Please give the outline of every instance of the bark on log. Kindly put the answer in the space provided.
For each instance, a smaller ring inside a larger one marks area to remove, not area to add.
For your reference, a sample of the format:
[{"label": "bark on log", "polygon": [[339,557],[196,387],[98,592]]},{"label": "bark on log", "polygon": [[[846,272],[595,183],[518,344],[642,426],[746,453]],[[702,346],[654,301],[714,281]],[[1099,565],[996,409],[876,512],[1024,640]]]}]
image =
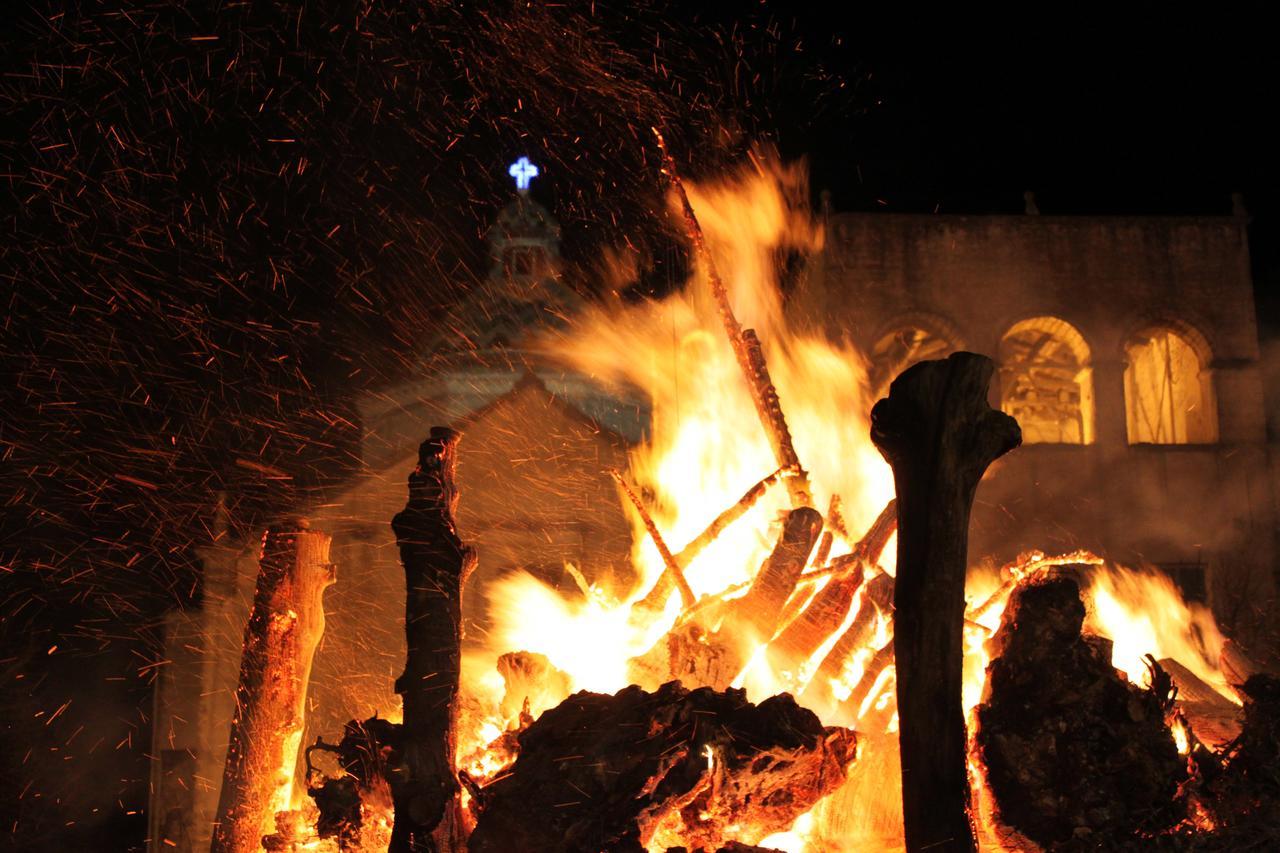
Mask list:
[{"label": "bark on log", "polygon": [[410,476],[408,505],[392,521],[406,577],[406,667],[394,686],[403,699],[402,748],[392,789],[395,817],[390,851],[435,850],[462,843],[458,837],[441,838],[437,830],[450,836],[459,827],[458,784],[455,773],[457,695],[459,688],[461,638],[461,590],[476,561],[475,553],[461,542],[454,527],[457,495],[454,479],[459,432],[437,426],[420,448],[418,466]]},{"label": "bark on log", "polygon": [[304,529],[305,522],[269,530],[264,537],[254,601],[245,633],[235,714],[233,718],[211,853],[253,853],[261,848],[263,837],[275,830],[274,813],[288,809],[306,709],[306,692],[314,653],[324,629],[322,592],[335,581],[329,558],[330,535]]},{"label": "bark on log", "polygon": [[987,390],[995,365],[983,356],[961,352],[941,361],[926,361],[909,368],[892,383],[888,397],[876,403],[871,415],[871,438],[893,469],[898,503],[898,549],[894,627],[903,793],[904,831],[907,851],[972,851],[977,848],[969,810],[970,794],[966,760],[966,737],[962,706],[962,675],[964,600],[969,518],[976,487],[990,463],[1019,444],[1022,436],[1014,419],[987,406]]}]

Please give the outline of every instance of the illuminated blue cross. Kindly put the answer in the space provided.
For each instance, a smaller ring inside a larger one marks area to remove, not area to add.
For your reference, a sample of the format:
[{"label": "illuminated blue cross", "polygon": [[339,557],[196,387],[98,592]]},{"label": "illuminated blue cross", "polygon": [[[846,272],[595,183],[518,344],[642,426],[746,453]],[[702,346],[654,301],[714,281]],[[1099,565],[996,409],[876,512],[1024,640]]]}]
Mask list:
[{"label": "illuminated blue cross", "polygon": [[509,175],[515,178],[517,189],[522,192],[527,192],[532,178],[537,177],[540,173],[538,167],[530,162],[527,157],[522,156],[508,168]]}]

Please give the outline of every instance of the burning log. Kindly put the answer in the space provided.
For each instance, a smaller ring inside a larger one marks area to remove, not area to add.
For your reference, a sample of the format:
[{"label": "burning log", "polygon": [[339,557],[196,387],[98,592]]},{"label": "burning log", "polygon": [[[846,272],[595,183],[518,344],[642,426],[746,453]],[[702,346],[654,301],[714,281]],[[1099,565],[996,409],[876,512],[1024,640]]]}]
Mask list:
[{"label": "burning log", "polygon": [[519,757],[508,773],[484,788],[484,806],[467,848],[474,853],[559,850],[564,852],[641,851],[653,841],[677,840],[692,849],[714,850],[732,840],[750,843],[781,830],[842,782],[857,750],[853,731],[822,725],[817,717],[783,694],[752,706],[741,690],[686,689],[672,681],[651,694],[633,685],[614,696],[579,692],[545,714],[519,735]]},{"label": "burning log", "polygon": [[853,620],[823,659],[801,695],[801,700],[808,706],[823,708],[834,706],[837,702],[831,683],[841,676],[846,663],[855,650],[866,646],[872,638],[879,615],[889,612],[894,592],[894,578],[882,571],[868,582],[863,590],[861,605]]},{"label": "burning log", "polygon": [[703,232],[661,133],[653,128],[664,162],[664,169],[679,197],[688,235],[694,246],[695,253],[705,266],[715,302],[733,352],[745,379],[759,417],[780,467],[794,471],[796,475],[787,481],[794,508],[812,505],[812,492],[807,475],[795,451],[789,430],[763,356],[762,347],[753,329],[744,330],[734,314],[723,282],[707,249]]},{"label": "burning log", "polygon": [[1020,429],[1014,419],[987,406],[987,389],[994,367],[990,359],[970,353],[957,353],[942,361],[920,362],[893,381],[888,397],[876,403],[871,415],[871,438],[893,469],[898,503],[898,546],[894,631],[906,849],[910,851],[975,850],[975,839],[970,814],[962,688],[964,601],[969,515],[978,482],[991,462],[1021,443]]},{"label": "burning log", "polygon": [[891,500],[849,556],[849,568],[842,574],[832,578],[802,612],[784,628],[781,634],[770,643],[768,655],[774,672],[796,672],[842,624],[862,583],[864,566],[877,560],[896,527],[896,503]]},{"label": "burning log", "polygon": [[1001,820],[1039,844],[1051,847],[1073,841],[1093,849],[1117,849],[1136,840],[1137,832],[1157,832],[1176,824],[1184,815],[1177,793],[1187,768],[1164,721],[1168,696],[1133,686],[1110,663],[1110,642],[1080,634],[1085,612],[1076,581],[1064,574],[1035,577],[1015,589],[990,646],[996,658],[990,664],[987,700],[978,708],[976,740]]},{"label": "burning log", "polygon": [[433,833],[459,833],[458,784],[454,771],[456,747],[456,705],[459,686],[462,631],[461,614],[461,589],[477,560],[473,550],[462,543],[455,530],[457,495],[454,480],[459,432],[437,426],[420,448],[418,466],[410,476],[408,505],[392,521],[406,577],[406,622],[407,655],[404,673],[395,682],[395,690],[403,697],[403,720],[396,781],[392,786],[395,820],[390,850],[401,851],[457,846],[460,840],[447,837],[442,845],[432,840]]},{"label": "burning log", "polygon": [[273,831],[275,812],[287,810],[303,729],[307,685],[314,654],[324,629],[323,592],[336,578],[329,560],[330,535],[307,530],[305,521],[295,525],[271,529],[264,537],[253,607],[246,628],[235,712],[231,729],[211,853],[253,853],[261,848],[262,838]]},{"label": "burning log", "polygon": [[504,719],[509,720],[517,719],[522,710],[536,715],[558,703],[562,698],[570,693],[572,685],[568,675],[555,667],[547,657],[540,654],[521,651],[502,654],[497,661],[497,670],[504,680],[505,688],[499,709]]},{"label": "burning log", "polygon": [[772,636],[778,624],[784,605],[795,589],[798,580],[822,532],[823,519],[820,513],[810,507],[799,507],[787,515],[783,531],[773,551],[763,564],[745,595],[728,603],[729,612],[720,631],[739,637],[744,631],[759,642],[767,642]]},{"label": "burning log", "polygon": [[1159,660],[1159,665],[1168,675],[1177,689],[1177,706],[1184,716],[1191,731],[1199,741],[1214,749],[1223,749],[1240,734],[1239,707],[1197,676],[1190,670],[1171,657]]}]

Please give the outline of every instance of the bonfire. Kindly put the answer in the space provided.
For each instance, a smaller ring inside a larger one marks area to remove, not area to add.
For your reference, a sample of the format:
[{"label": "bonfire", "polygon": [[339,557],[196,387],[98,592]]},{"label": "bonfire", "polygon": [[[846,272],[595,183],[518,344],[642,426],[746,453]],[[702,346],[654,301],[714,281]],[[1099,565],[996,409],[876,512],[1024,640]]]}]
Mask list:
[{"label": "bonfire", "polygon": [[[588,579],[568,565],[577,594],[568,596],[519,571],[494,582],[494,630],[480,643],[463,643],[458,606],[474,557],[453,529],[452,455],[461,436],[439,428],[423,446],[406,509],[394,522],[408,581],[408,664],[396,687],[405,700],[402,719],[352,721],[338,742],[299,747],[286,722],[262,712],[279,744],[263,748],[253,710],[276,701],[300,712],[306,666],[273,694],[259,683],[279,660],[247,655],[215,849],[376,849],[630,851],[765,849],[792,851],[1031,849],[1122,845],[1203,835],[1237,818],[1242,806],[1240,771],[1264,749],[1267,714],[1256,710],[1250,753],[1241,760],[1240,713],[1251,665],[1218,631],[1208,610],[1186,602],[1159,573],[1116,566],[1096,554],[1026,552],[1008,565],[965,565],[968,511],[983,471],[1019,442],[1016,422],[985,405],[991,363],[970,353],[909,368],[888,389],[870,387],[864,357],[850,345],[790,326],[773,272],[778,251],[818,249],[822,228],[809,219],[802,172],[761,159],[721,186],[685,186],[667,159],[673,210],[686,227],[699,264],[686,290],[655,303],[593,308],[541,348],[598,381],[642,388],[652,402],[652,436],[613,477],[635,527],[630,583]],[[277,579],[261,582],[252,631],[268,638],[309,620],[279,601],[281,539],[270,539]],[[237,758],[236,743],[284,759],[277,768]],[[278,643],[277,656],[309,656],[306,642]]]}]

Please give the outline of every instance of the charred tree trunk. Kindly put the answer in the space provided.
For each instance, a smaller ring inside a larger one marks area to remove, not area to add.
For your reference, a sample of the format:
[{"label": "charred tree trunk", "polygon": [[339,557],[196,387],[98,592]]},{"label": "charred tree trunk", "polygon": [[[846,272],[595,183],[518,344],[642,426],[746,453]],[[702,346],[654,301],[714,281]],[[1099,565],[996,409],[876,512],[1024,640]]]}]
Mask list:
[{"label": "charred tree trunk", "polygon": [[440,838],[436,830],[451,836],[457,824],[459,787],[455,773],[457,695],[460,687],[461,590],[477,559],[472,550],[461,542],[455,530],[456,489],[454,479],[459,432],[437,426],[420,448],[418,466],[410,476],[408,505],[392,521],[406,577],[406,667],[394,686],[403,699],[403,730],[397,777],[392,786],[395,815],[390,850],[396,853],[454,847],[455,838]]},{"label": "charred tree trunk", "polygon": [[315,650],[324,631],[323,592],[335,579],[329,559],[330,535],[309,531],[302,524],[268,531],[264,538],[253,607],[245,633],[235,715],[232,722],[211,853],[253,853],[261,848],[262,837],[274,830],[274,813],[287,809],[304,722],[306,691]]},{"label": "charred tree trunk", "polygon": [[962,635],[969,518],[976,487],[990,463],[1019,444],[1022,436],[1014,419],[987,406],[987,388],[995,366],[987,358],[962,351],[943,361],[927,361],[909,368],[892,383],[888,397],[876,403],[871,416],[871,437],[894,471],[898,505],[898,557],[894,601],[894,633],[903,789],[903,814],[907,851],[972,851],[976,849],[969,807],[965,725],[962,708]]}]

